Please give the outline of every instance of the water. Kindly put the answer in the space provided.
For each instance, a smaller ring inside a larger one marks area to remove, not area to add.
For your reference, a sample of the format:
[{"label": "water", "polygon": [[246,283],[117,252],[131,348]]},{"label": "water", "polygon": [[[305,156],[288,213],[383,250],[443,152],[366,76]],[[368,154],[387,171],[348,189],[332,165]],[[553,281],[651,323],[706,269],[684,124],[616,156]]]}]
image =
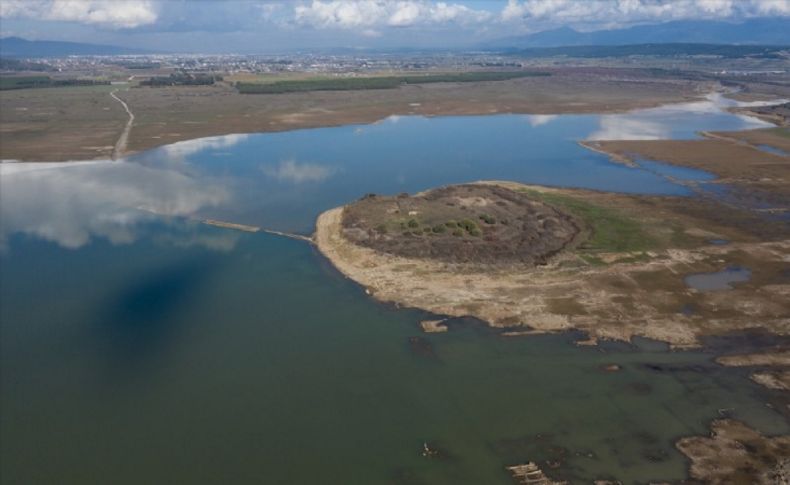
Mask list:
[{"label": "water", "polygon": [[[379,124],[195,140],[140,154],[125,162],[60,165],[3,165],[0,270],[0,455],[5,483],[500,483],[510,483],[504,465],[564,457],[560,474],[573,481],[614,476],[626,483],[683,478],[687,464],[672,445],[679,436],[703,433],[720,408],[735,408],[732,415],[767,433],[789,432],[787,422],[764,404],[764,392],[741,370],[720,368],[704,353],[674,352],[648,341],[589,349],[572,346],[573,334],[510,339],[477,325],[454,326],[447,334],[427,335],[418,330],[423,313],[378,304],[338,273],[308,244],[261,233],[250,234],[202,225],[196,220],[207,216],[279,229],[309,231],[317,213],[368,192],[414,191],[445,183],[494,178],[632,192],[686,194],[688,189],[651,170],[619,166],[575,144],[617,124],[667,121],[669,136],[693,137],[695,130],[759,126],[757,122],[717,111],[676,108],[622,115],[538,117],[518,116],[389,119]],[[443,451],[441,460],[419,456],[425,441]],[[408,338],[424,338],[423,352],[414,352]],[[613,362],[623,367],[618,373],[600,370]]]},{"label": "water", "polygon": [[749,281],[751,277],[751,271],[747,268],[731,267],[717,272],[693,274],[685,277],[685,283],[690,287],[702,291],[714,291],[729,290],[733,289],[732,283]]},{"label": "water", "polygon": [[787,152],[779,148],[768,145],[763,144],[759,144],[755,146],[760,150],[776,155],[786,157],[790,156]]}]

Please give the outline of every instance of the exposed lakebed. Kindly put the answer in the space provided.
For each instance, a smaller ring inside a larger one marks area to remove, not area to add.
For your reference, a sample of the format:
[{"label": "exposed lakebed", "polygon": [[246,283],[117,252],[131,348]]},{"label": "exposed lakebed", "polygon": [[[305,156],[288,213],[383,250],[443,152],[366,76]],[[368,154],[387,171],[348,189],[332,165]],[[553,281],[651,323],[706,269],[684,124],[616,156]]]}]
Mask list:
[{"label": "exposed lakebed", "polygon": [[[139,154],[123,162],[3,167],[0,369],[3,390],[0,427],[4,480],[19,483],[215,483],[509,483],[504,466],[527,461],[561,461],[555,475],[575,480],[614,476],[625,483],[685,477],[686,462],[672,444],[680,435],[707,434],[707,423],[723,410],[763,432],[789,432],[785,418],[764,406],[763,391],[743,372],[714,365],[709,354],[630,345],[577,349],[570,334],[513,339],[476,325],[454,325],[447,334],[422,334],[417,323],[427,315],[376,304],[304,242],[207,226],[195,220],[210,218],[291,231],[309,232],[318,213],[371,192],[392,194],[478,179],[502,179],[638,193],[688,195],[688,189],[650,170],[621,166],[577,145],[577,140],[622,137],[694,137],[696,131],[764,127],[761,122],[721,112],[713,101],[619,115],[390,118],[378,124],[194,140]],[[700,172],[672,169],[672,179],[699,180]],[[439,460],[421,455],[425,442],[443,451]],[[617,363],[618,372],[602,372],[600,368]]]}]

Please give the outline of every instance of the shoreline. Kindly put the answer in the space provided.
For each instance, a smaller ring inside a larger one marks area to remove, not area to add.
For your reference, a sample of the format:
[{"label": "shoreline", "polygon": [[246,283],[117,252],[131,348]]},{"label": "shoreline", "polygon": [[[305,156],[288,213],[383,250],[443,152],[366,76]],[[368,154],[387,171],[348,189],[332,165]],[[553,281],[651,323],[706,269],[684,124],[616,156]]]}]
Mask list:
[{"label": "shoreline", "polygon": [[[125,154],[132,154],[181,141],[233,134],[272,133],[303,129],[374,123],[390,116],[482,116],[496,114],[516,115],[617,113],[700,100],[717,87],[714,83],[685,80],[652,80],[642,72],[629,72],[615,85],[604,75],[584,76],[572,69],[563,69],[549,77],[461,84],[447,83],[407,86],[386,92],[354,91],[319,91],[302,93],[244,95],[225,87],[140,88],[125,90],[123,99],[135,117]],[[116,144],[128,120],[128,112],[105,90],[75,90],[60,88],[38,90],[34,93],[3,91],[0,95],[0,132],[6,141],[0,154],[0,158],[34,162],[103,159],[111,158]],[[54,109],[58,116],[41,117]]]},{"label": "shoreline", "polygon": [[[245,131],[229,131],[219,128],[209,133],[193,137],[185,136],[181,133],[170,133],[172,138],[159,140],[155,143],[149,143],[140,148],[129,149],[129,136],[134,125],[134,115],[128,120],[123,132],[113,146],[109,154],[101,154],[91,158],[80,158],[64,154],[56,160],[35,157],[31,158],[13,157],[0,159],[0,163],[16,162],[21,163],[60,163],[106,161],[115,161],[147,151],[159,149],[173,144],[198,140],[237,135],[250,135],[283,133],[295,131],[353,126],[357,125],[361,126],[376,125],[392,117],[408,117],[412,116],[428,118],[457,117],[511,116],[556,115],[598,115],[623,114],[633,111],[677,104],[681,104],[704,98],[686,99],[668,103],[660,103],[642,104],[634,102],[633,106],[609,109],[593,106],[586,110],[568,109],[551,109],[533,110],[529,109],[508,111],[496,110],[453,110],[430,112],[418,112],[414,110],[383,112],[371,117],[367,116],[324,120],[317,123],[306,121],[287,121],[266,127]],[[587,146],[596,142],[581,140],[577,142],[586,148],[609,156],[607,152]],[[630,164],[625,157],[623,163]],[[118,148],[123,141],[123,148]]]},{"label": "shoreline", "polygon": [[[747,265],[779,266],[790,254],[790,239],[767,242],[747,242],[735,235],[727,235],[733,242],[726,246],[707,245],[684,248],[665,247],[639,252],[599,253],[600,263],[586,264],[580,251],[567,251],[558,255],[544,267],[528,267],[516,264],[503,268],[465,266],[387,254],[353,244],[342,236],[341,223],[344,207],[337,207],[321,214],[317,219],[314,239],[320,252],[341,273],[364,288],[367,294],[382,302],[421,309],[433,314],[451,317],[475,317],[496,328],[505,328],[514,335],[578,330],[586,333],[592,342],[602,339],[628,341],[636,335],[669,343],[674,348],[700,347],[702,337],[752,328],[754,319],[763,319],[763,327],[779,335],[790,333],[790,320],[785,309],[772,306],[771,300],[790,293],[788,284],[771,284],[769,293],[779,292],[774,296],[746,288],[723,292],[702,293],[684,286],[682,275],[699,271],[710,271],[741,253],[757,255]],[[522,188],[539,191],[550,196],[571,194],[615,205],[648,199],[654,203],[673,198],[644,197],[532,186],[503,182],[490,182],[510,188]],[[698,315],[685,315],[666,306],[701,299],[711,310],[701,309]],[[698,228],[695,219],[683,219],[689,237],[710,238],[720,232]],[[726,307],[727,318],[718,314],[717,304]]]},{"label": "shoreline", "polygon": [[[177,143],[228,136],[281,133],[295,131],[361,125],[376,125],[392,117],[405,117],[412,116],[428,118],[492,116],[575,115],[602,115],[619,114],[704,100],[711,95],[722,91],[713,90],[690,97],[685,94],[670,102],[632,100],[625,106],[597,105],[586,102],[584,107],[558,104],[551,105],[547,108],[534,103],[516,107],[508,106],[501,107],[485,104],[484,108],[471,105],[465,107],[449,106],[434,108],[426,106],[408,106],[404,108],[378,109],[368,113],[358,113],[352,110],[342,111],[316,109],[311,112],[304,112],[281,116],[263,126],[255,125],[246,129],[236,130],[228,129],[219,121],[210,126],[217,128],[193,134],[185,133],[164,133],[160,136],[149,137],[145,143],[133,139],[133,128],[141,129],[128,103],[115,96],[115,91],[109,93],[112,98],[120,102],[128,117],[121,133],[108,154],[102,153],[92,157],[80,158],[74,153],[65,152],[55,159],[39,157],[9,157],[0,159],[2,163],[12,162],[27,163],[68,163],[76,161],[88,161],[117,160],[143,152],[157,149]],[[605,145],[622,141],[635,142],[676,141],[669,138],[657,140],[577,140],[580,146],[608,157],[614,162],[631,167],[637,167],[629,155],[606,149]],[[760,150],[753,144],[708,131],[703,131],[699,134],[704,138],[725,141]],[[745,133],[763,130],[763,127],[732,132]],[[750,112],[749,116],[768,122],[765,117]],[[195,127],[205,122],[196,122]]]}]

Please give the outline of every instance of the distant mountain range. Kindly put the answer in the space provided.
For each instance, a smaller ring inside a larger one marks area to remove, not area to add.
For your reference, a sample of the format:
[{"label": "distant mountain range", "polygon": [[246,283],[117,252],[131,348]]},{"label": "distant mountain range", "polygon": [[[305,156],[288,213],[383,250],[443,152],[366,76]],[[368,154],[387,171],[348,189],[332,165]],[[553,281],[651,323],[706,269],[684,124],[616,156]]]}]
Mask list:
[{"label": "distant mountain range", "polygon": [[740,58],[789,59],[790,46],[782,46],[711,44],[678,43],[657,43],[653,44],[603,45],[593,45],[550,47],[506,48],[499,52],[534,58],[557,57],[592,58],[642,56],[659,57],[698,56],[714,56],[724,58]]},{"label": "distant mountain range", "polygon": [[[476,47],[488,50],[526,51],[527,55],[564,55],[573,56],[575,51],[540,51],[536,48],[559,48],[599,46],[640,46],[634,54],[663,55],[650,53],[662,51],[656,45],[670,44],[686,46],[685,50],[694,51],[691,45],[707,44],[710,51],[710,45],[769,46],[790,46],[790,18],[757,18],[738,23],[718,21],[676,21],[657,24],[632,26],[628,28],[587,32],[581,32],[568,27],[544,31],[528,35],[508,37],[490,41]],[[27,40],[19,37],[0,38],[0,57],[16,58],[57,57],[72,55],[109,55],[154,54],[154,51],[109,45],[56,41]],[[422,49],[355,49],[350,52],[372,51],[401,52],[418,51]],[[588,51],[580,51],[585,53],[584,57],[598,57],[599,53]]]},{"label": "distant mountain range", "polygon": [[790,45],[790,19],[771,19],[761,18],[748,20],[741,23],[735,23],[716,21],[676,21],[659,24],[633,26],[629,28],[588,32],[580,32],[568,27],[539,32],[534,34],[504,38],[486,43],[483,48],[513,48],[610,45],[653,44],[667,43],[706,44],[750,44],[773,45]]},{"label": "distant mountain range", "polygon": [[21,57],[25,58],[48,57],[59,57],[73,55],[118,55],[141,54],[150,54],[154,52],[147,50],[121,47],[117,46],[59,41],[32,41],[17,37],[6,37],[0,39],[0,57]]}]

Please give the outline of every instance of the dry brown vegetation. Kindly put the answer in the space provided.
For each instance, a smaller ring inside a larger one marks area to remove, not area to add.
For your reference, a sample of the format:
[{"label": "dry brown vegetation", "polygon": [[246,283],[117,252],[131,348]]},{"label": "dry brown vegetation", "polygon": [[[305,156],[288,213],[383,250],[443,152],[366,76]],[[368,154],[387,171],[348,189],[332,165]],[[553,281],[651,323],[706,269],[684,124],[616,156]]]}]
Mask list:
[{"label": "dry brown vegetation", "polygon": [[521,263],[542,263],[574,241],[584,231],[580,220],[523,193],[489,185],[459,185],[440,188],[419,195],[380,196],[369,194],[344,209],[343,226],[344,236],[354,243],[380,251],[401,256],[453,262],[494,264]]},{"label": "dry brown vegetation", "polygon": [[[129,139],[128,150],[135,152],[178,141],[223,134],[282,131],[301,128],[373,122],[393,114],[446,115],[509,113],[582,113],[619,111],[693,99],[711,89],[711,84],[674,79],[651,79],[647,71],[620,69],[594,69],[569,68],[553,70],[553,76],[475,83],[444,83],[408,86],[390,90],[292,93],[264,95],[242,95],[228,85],[197,87],[132,88],[116,93],[129,104],[136,117]],[[109,87],[1,91],[0,96],[0,158],[39,161],[108,158],[128,118],[122,107],[109,96]]]},{"label": "dry brown vegetation", "polygon": [[711,437],[690,437],[681,439],[675,446],[691,460],[690,474],[692,478],[713,485],[771,485],[786,484],[790,478],[790,436],[768,437],[761,434],[738,421],[728,419],[714,421],[711,426]]},{"label": "dry brown vegetation", "polygon": [[790,133],[785,128],[772,129],[742,132],[708,133],[708,139],[692,140],[650,140],[628,141],[604,141],[596,142],[596,147],[602,151],[614,155],[613,161],[631,160],[635,157],[655,160],[675,165],[705,170],[719,176],[717,183],[734,185],[756,203],[778,210],[790,209],[790,164],[787,157],[762,150],[756,145],[767,145],[783,150],[790,150]]},{"label": "dry brown vegetation", "polygon": [[[780,334],[790,334],[790,284],[785,276],[790,267],[790,243],[787,239],[786,225],[779,223],[754,224],[754,216],[697,198],[634,196],[565,189],[554,189],[501,182],[497,185],[522,191],[573,213],[592,228],[589,238],[573,250],[558,255],[545,266],[514,263],[506,266],[452,264],[427,258],[410,258],[382,252],[350,242],[341,231],[343,208],[334,209],[318,217],[316,240],[319,248],[343,273],[361,284],[378,299],[454,316],[475,316],[497,327],[506,327],[509,335],[535,331],[548,332],[575,328],[587,332],[592,339],[604,338],[626,340],[636,335],[667,341],[676,346],[696,346],[702,336],[752,328],[758,321],[761,328]],[[702,292],[685,286],[685,274],[715,271],[731,266],[749,267],[753,273],[752,279],[726,291]],[[724,246],[708,244],[710,239],[726,239],[732,242]],[[773,234],[775,241],[768,241],[767,234]]]}]

